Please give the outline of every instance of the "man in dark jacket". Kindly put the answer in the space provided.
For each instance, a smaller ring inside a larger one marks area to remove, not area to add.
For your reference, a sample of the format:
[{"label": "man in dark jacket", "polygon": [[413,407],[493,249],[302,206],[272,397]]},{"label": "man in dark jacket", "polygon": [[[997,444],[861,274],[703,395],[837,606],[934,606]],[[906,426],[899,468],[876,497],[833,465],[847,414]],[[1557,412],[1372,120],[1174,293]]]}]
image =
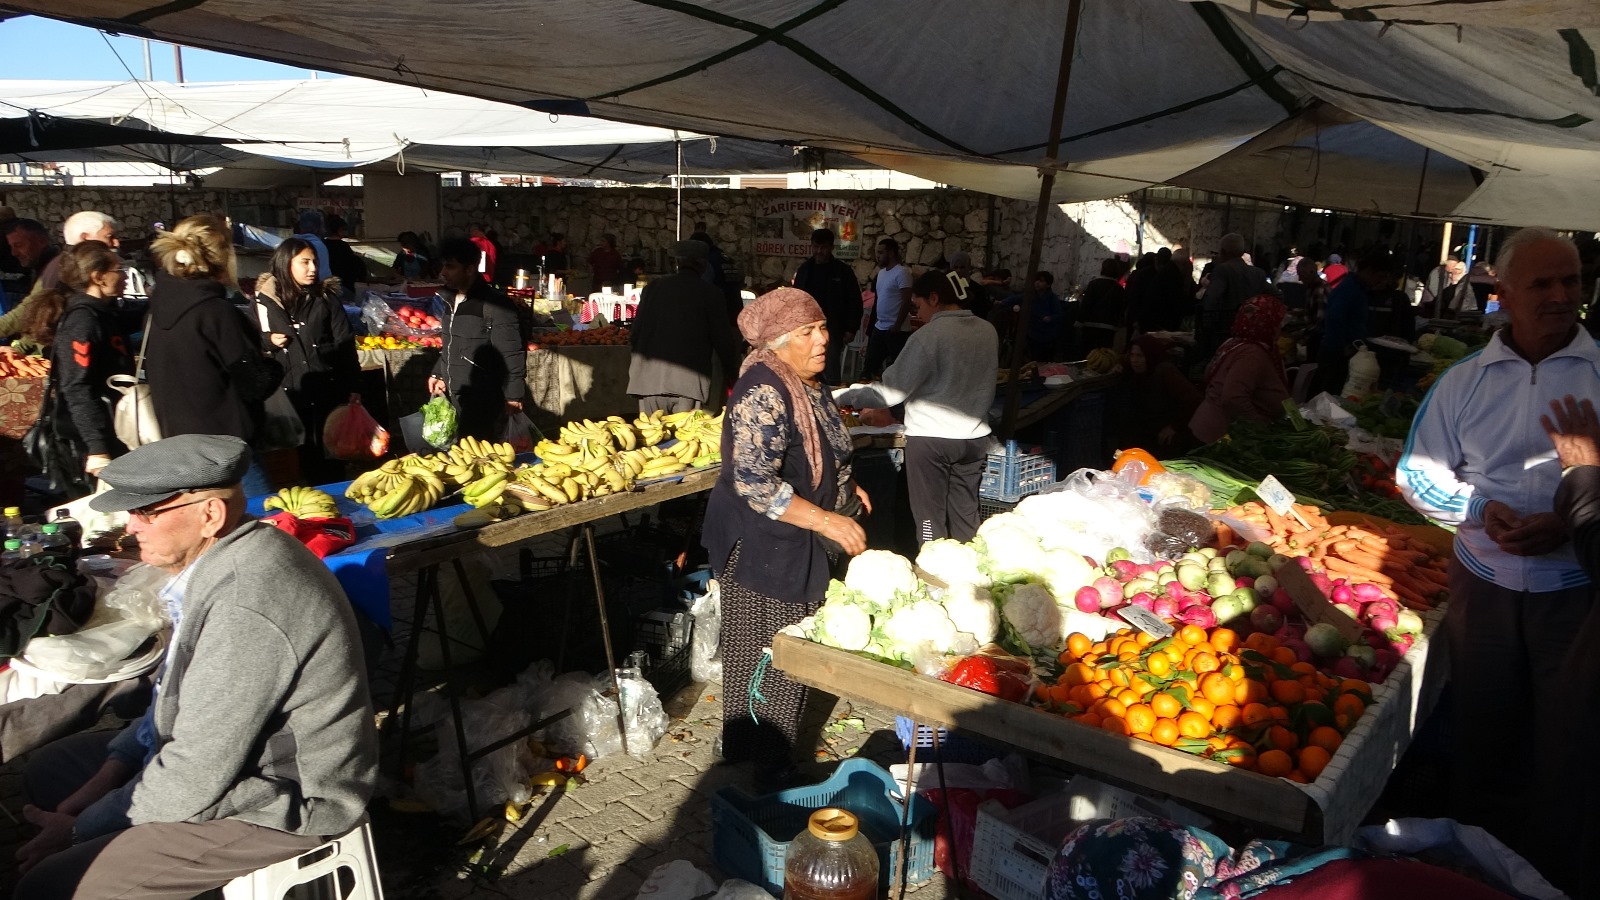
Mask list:
[{"label": "man in dark jacket", "polygon": [[525,380],[527,335],[516,307],[508,298],[491,288],[477,273],[481,252],[471,241],[457,239],[444,241],[440,248],[440,277],[447,288],[443,293],[450,308],[445,321],[443,349],[427,385],[432,396],[449,396],[458,413],[457,433],[494,441],[502,440],[507,416],[522,410],[527,391]]},{"label": "man in dark jacket", "polygon": [[369,279],[364,260],[346,240],[347,225],[341,216],[331,215],[326,218],[326,234],[324,241],[327,251],[330,271],[322,274],[332,276],[340,280],[342,296],[352,296],[357,283],[366,283]]},{"label": "man in dark jacket", "polygon": [[794,277],[793,286],[810,294],[824,311],[829,332],[826,362],[822,377],[829,384],[841,384],[841,362],[843,349],[854,339],[862,318],[863,307],[860,286],[852,267],[832,255],[836,237],[833,231],[824,228],[813,231],[811,237],[812,257],[801,263]]},{"label": "man in dark jacket", "polygon": [[712,372],[713,351],[721,360],[724,377],[736,375],[740,361],[738,346],[724,311],[723,293],[702,279],[703,270],[710,264],[710,248],[698,240],[676,242],[671,249],[679,267],[676,274],[650,282],[643,291],[631,333],[632,356],[630,361],[628,393],[639,398],[641,412],[680,412],[702,407],[713,395]]},{"label": "man in dark jacket", "polygon": [[77,293],[69,299],[58,321],[54,344],[53,371],[57,385],[57,427],[63,437],[81,442],[85,455],[86,474],[93,476],[125,449],[116,436],[110,411],[117,394],[106,385],[109,376],[133,373],[134,363],[133,354],[116,312],[109,303],[84,293]]}]

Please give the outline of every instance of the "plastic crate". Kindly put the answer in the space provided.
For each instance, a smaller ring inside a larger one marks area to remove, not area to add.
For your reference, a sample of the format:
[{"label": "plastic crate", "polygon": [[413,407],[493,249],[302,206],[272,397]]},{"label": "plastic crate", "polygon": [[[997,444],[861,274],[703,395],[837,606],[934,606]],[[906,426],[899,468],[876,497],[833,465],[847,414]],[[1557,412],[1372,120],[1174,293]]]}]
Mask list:
[{"label": "plastic crate", "polygon": [[995,500],[987,500],[980,497],[979,504],[979,517],[980,523],[996,515],[1014,511],[1016,504],[1012,502],[1007,502]]},{"label": "plastic crate", "polygon": [[[917,725],[907,717],[897,716],[895,722],[895,732],[903,748],[909,751],[913,741],[912,729],[916,728],[915,739],[918,763],[940,760],[947,763],[979,764],[1002,755],[1002,751],[984,742],[976,740],[942,727],[935,728],[927,725]],[[938,748],[934,747],[934,735],[936,729],[938,734]]]},{"label": "plastic crate", "polygon": [[979,495],[982,499],[1015,502],[1048,486],[1055,482],[1055,463],[1046,454],[1024,454],[1019,452],[1014,442],[1008,442],[1005,453],[989,453],[985,471],[980,482]]},{"label": "plastic crate", "polygon": [[[867,759],[846,759],[826,782],[755,798],[734,787],[720,789],[711,799],[714,861],[725,875],[746,880],[777,894],[783,888],[785,855],[790,841],[806,828],[810,813],[826,807],[842,808],[858,816],[861,827],[879,854],[879,887],[886,888],[899,876],[895,861],[903,807],[890,774]],[[911,801],[909,848],[907,854],[908,884],[929,880],[934,870],[934,840],[937,812],[932,802],[917,794]]]},{"label": "plastic crate", "polygon": [[669,699],[690,682],[690,652],[695,621],[693,616],[683,609],[657,609],[640,617],[635,624],[634,648],[635,656],[629,662],[639,664],[643,674],[664,700]]}]

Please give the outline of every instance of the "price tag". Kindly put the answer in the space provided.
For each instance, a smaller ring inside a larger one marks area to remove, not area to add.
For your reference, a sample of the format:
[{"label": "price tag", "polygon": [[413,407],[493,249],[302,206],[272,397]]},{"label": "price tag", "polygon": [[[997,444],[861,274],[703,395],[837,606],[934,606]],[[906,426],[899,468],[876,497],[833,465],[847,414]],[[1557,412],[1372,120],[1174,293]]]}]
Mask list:
[{"label": "price tag", "polygon": [[1351,643],[1361,639],[1363,630],[1362,625],[1331,602],[1317,587],[1297,563],[1292,561],[1278,568],[1276,576],[1281,586],[1288,592],[1296,607],[1310,624],[1331,624]]},{"label": "price tag", "polygon": [[1175,629],[1169,624],[1148,610],[1138,606],[1129,605],[1117,610],[1117,614],[1136,628],[1158,639],[1165,638],[1173,634]]},{"label": "price tag", "polygon": [[1256,491],[1261,500],[1281,516],[1293,516],[1304,528],[1310,528],[1309,524],[1293,508],[1295,497],[1274,475],[1268,475],[1258,486]]}]

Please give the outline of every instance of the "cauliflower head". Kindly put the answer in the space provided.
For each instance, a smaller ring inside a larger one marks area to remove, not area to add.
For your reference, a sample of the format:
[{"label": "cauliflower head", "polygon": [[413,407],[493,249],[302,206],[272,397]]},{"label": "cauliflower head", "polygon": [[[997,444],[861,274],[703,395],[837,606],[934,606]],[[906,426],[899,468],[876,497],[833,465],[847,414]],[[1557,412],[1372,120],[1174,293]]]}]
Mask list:
[{"label": "cauliflower head", "polygon": [[1028,655],[1058,647],[1062,642],[1062,614],[1054,598],[1044,586],[1034,583],[1007,584],[996,590],[996,596],[1004,622],[1004,636],[1017,646],[1013,648]]},{"label": "cauliflower head", "polygon": [[1024,581],[1034,577],[1044,569],[1044,556],[1039,537],[1032,524],[1014,513],[1005,513],[990,518],[981,525],[973,543],[980,557],[980,568],[996,583],[1010,583]]},{"label": "cauliflower head", "polygon": [[986,587],[991,583],[989,577],[980,571],[980,558],[978,552],[973,546],[946,538],[928,542],[922,545],[916,560],[917,568],[947,585],[964,584]]},{"label": "cauliflower head", "polygon": [[852,651],[864,651],[872,641],[873,618],[861,605],[846,600],[836,601],[831,600],[823,605],[814,616],[812,639],[824,645]]},{"label": "cauliflower head", "polygon": [[942,604],[930,599],[921,599],[900,606],[891,613],[883,627],[888,655],[900,659],[910,659],[914,650],[923,642],[930,642],[936,651],[947,652],[952,649],[956,641],[957,629]]},{"label": "cauliflower head", "polygon": [[1045,552],[1045,568],[1039,573],[1045,584],[1054,596],[1070,603],[1079,588],[1090,585],[1102,572],[1089,565],[1085,557],[1068,547]]},{"label": "cauliflower head", "polygon": [[879,550],[868,550],[850,560],[843,586],[858,592],[880,609],[886,609],[894,605],[896,593],[915,594],[920,590],[920,582],[913,571],[911,562],[904,557],[889,551]]},{"label": "cauliflower head", "polygon": [[958,631],[971,634],[980,646],[993,642],[999,630],[999,612],[987,588],[978,585],[962,583],[951,583],[946,591],[944,601],[946,611]]}]

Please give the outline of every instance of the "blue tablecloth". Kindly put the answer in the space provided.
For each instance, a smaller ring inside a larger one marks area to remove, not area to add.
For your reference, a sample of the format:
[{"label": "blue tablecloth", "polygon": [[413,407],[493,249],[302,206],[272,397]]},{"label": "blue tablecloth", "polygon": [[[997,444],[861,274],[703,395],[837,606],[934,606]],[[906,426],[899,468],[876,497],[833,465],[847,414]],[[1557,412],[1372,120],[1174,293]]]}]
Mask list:
[{"label": "blue tablecloth", "polygon": [[[456,531],[452,519],[470,508],[467,504],[454,504],[433,509],[411,516],[377,521],[364,505],[344,497],[350,481],[318,487],[333,496],[341,512],[355,523],[357,542],[348,548],[323,560],[344,589],[353,606],[373,621],[386,629],[392,627],[390,588],[386,565],[389,550],[395,546],[425,537],[436,532]],[[263,516],[262,496],[247,500],[247,511],[254,516]]]}]

